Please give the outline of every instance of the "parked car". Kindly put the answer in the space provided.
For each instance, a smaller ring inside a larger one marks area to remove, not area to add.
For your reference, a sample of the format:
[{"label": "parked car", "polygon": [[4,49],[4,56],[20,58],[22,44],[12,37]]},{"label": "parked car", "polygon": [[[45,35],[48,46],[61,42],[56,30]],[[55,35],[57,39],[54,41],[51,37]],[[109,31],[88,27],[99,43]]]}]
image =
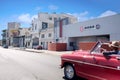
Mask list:
[{"label": "parked car", "polygon": [[6,45],[3,45],[3,48],[8,48],[8,45],[4,44]]},{"label": "parked car", "polygon": [[33,47],[33,48],[38,50],[42,49],[42,46],[38,45],[36,46]]},{"label": "parked car", "polygon": [[64,68],[64,75],[66,79],[71,80],[77,80],[75,79],[77,76],[85,78],[89,80],[120,80],[120,55],[116,54],[108,55],[103,54],[104,49],[105,50],[109,50],[109,47],[105,46],[102,42],[97,42],[95,46],[89,51],[85,51],[81,50],[76,51],[71,54],[65,54],[61,56],[61,68]]}]

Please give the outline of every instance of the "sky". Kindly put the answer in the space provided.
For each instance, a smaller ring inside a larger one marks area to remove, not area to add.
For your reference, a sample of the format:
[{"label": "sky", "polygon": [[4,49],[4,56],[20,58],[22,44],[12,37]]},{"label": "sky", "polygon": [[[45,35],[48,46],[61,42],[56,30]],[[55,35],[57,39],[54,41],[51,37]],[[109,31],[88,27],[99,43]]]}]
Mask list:
[{"label": "sky", "polygon": [[[7,23],[10,22],[19,22],[21,23],[21,27],[30,27],[31,21],[33,18],[37,18],[38,13],[41,12],[46,12],[51,13],[55,12],[59,14],[62,13],[64,13],[72,15],[78,18],[78,21],[84,21],[92,19],[97,18],[108,16],[120,13],[120,0],[0,0],[0,34],[1,34],[2,34],[2,30],[7,29]],[[2,39],[1,35],[0,36],[0,39]]]}]

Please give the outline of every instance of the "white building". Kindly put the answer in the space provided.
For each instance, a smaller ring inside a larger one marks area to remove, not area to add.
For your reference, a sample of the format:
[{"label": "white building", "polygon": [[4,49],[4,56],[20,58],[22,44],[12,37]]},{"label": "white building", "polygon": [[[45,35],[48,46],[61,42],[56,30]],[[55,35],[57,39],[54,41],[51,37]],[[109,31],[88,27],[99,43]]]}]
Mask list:
[{"label": "white building", "polygon": [[32,42],[31,40],[32,46],[32,47],[36,45],[41,45],[44,49],[48,49],[47,48],[49,42],[54,42],[55,41],[54,38],[54,23],[57,19],[58,20],[69,17],[69,19],[70,23],[75,22],[77,22],[77,18],[74,17],[70,15],[66,14],[62,14],[50,13],[52,14],[44,13],[39,13],[38,16],[38,18],[33,20],[32,23],[31,31],[32,37]]},{"label": "white building", "polygon": [[[80,22],[73,24],[63,26],[62,36],[58,42],[68,43],[67,44],[68,47],[66,48],[69,50],[71,49],[71,45],[72,46],[76,47],[77,50],[79,42],[89,42],[87,41],[91,42],[100,41],[98,40],[103,41],[107,41],[120,40],[120,14],[116,14],[118,15],[114,15],[106,17],[94,19],[82,22]],[[60,35],[60,31],[58,28],[57,32],[59,32],[56,34]]]},{"label": "white building", "polygon": [[30,44],[32,37],[31,38],[30,28],[20,28],[19,31],[20,31],[19,38],[19,43],[20,47],[24,47],[23,46],[28,48],[31,47],[31,44]]}]

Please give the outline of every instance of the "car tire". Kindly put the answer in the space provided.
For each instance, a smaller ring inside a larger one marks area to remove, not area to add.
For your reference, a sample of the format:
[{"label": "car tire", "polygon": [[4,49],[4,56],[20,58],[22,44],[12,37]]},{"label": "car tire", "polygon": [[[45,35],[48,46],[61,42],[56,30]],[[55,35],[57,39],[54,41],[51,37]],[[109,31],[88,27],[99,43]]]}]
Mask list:
[{"label": "car tire", "polygon": [[64,68],[64,74],[66,79],[69,80],[75,80],[76,79],[76,75],[75,70],[73,66],[69,64],[67,64]]}]

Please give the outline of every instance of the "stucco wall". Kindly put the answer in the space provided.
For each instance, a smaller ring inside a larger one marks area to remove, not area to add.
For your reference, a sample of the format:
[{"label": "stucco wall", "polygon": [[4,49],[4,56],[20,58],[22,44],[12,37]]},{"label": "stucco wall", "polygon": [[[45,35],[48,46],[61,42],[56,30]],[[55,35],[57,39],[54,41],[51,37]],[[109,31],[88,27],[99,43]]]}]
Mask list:
[{"label": "stucco wall", "polygon": [[48,50],[55,51],[66,51],[67,45],[66,43],[48,43]]},{"label": "stucco wall", "polygon": [[97,42],[80,42],[79,45],[79,49],[82,50],[91,50],[92,48],[96,43]]},{"label": "stucco wall", "polygon": [[[120,37],[117,35],[120,34],[119,29],[120,31],[120,26],[119,28],[120,22],[119,23],[120,19],[120,14],[116,14],[118,15],[107,16],[109,17],[98,18],[82,22],[80,22],[73,24],[68,25],[63,27],[63,36],[66,37],[77,37],[90,36],[105,35],[110,35],[110,41],[115,40],[120,40]],[[99,26],[99,27],[97,26],[98,24]]]}]

